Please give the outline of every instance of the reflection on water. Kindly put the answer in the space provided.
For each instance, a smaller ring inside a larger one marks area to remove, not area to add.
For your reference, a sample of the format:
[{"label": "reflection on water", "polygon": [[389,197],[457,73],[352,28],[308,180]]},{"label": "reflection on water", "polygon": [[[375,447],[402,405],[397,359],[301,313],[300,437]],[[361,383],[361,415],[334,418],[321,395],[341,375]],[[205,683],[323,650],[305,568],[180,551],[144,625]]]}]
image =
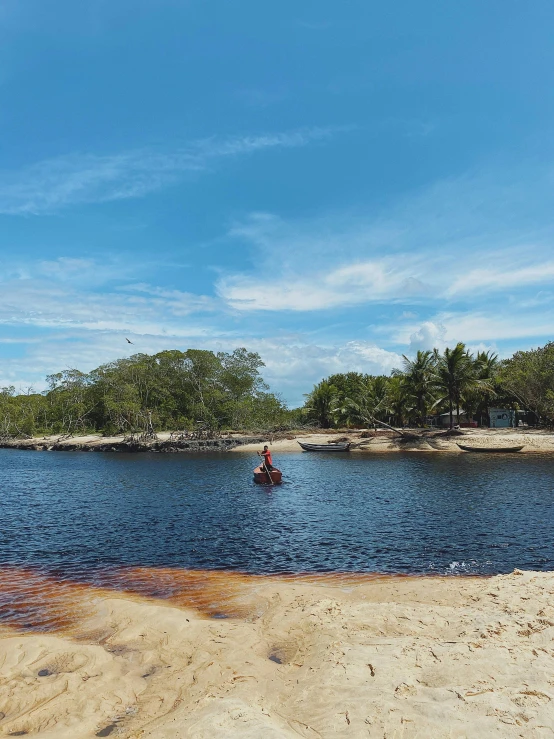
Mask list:
[{"label": "reflection on water", "polygon": [[94,582],[93,572],[136,572],[151,567],[191,570],[230,570],[261,574],[336,571],[402,573],[498,573],[520,568],[554,570],[554,466],[550,458],[538,456],[447,454],[332,455],[288,454],[276,460],[284,474],[284,485],[274,488],[253,485],[251,472],[258,458],[240,453],[189,455],[58,453],[0,450],[0,565],[44,571],[71,582]]}]

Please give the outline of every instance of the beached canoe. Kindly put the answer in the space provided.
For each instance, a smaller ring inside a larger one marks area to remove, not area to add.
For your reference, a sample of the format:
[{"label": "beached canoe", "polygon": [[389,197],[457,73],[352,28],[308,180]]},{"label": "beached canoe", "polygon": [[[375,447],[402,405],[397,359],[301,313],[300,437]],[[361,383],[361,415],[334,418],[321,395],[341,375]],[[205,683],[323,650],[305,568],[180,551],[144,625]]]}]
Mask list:
[{"label": "beached canoe", "polygon": [[350,443],[340,443],[318,444],[313,444],[298,442],[302,449],[306,451],[321,452],[345,452],[349,451]]},{"label": "beached canoe", "polygon": [[518,452],[522,449],[524,445],[519,446],[505,447],[475,447],[458,444],[459,448],[465,451],[471,452],[488,453],[511,453]]},{"label": "beached canoe", "polygon": [[261,484],[280,484],[282,481],[282,475],[281,471],[274,467],[270,472],[265,471],[261,466],[259,466],[253,470],[254,478],[254,482]]}]

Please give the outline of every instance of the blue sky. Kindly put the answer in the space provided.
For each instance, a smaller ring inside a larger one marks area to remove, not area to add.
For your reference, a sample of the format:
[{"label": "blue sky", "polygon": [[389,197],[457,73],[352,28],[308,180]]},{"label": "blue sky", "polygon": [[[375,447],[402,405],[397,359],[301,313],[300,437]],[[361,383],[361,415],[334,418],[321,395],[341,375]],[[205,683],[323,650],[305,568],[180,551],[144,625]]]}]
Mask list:
[{"label": "blue sky", "polygon": [[554,332],[554,95],[554,7],[550,1],[393,2],[262,2],[211,0],[0,0],[0,385],[42,389],[47,373],[73,367],[86,370],[129,353],[193,347],[226,350],[243,345],[262,354],[267,382],[294,406],[321,377],[336,371],[390,372],[407,352],[464,341],[472,347],[493,348],[502,356],[551,340]]}]

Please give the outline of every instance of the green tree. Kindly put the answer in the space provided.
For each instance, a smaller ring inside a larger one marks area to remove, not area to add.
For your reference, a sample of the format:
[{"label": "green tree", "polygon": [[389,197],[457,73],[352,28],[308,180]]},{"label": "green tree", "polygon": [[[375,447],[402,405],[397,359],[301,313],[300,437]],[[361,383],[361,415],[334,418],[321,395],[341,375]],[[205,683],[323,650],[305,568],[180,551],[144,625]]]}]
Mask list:
[{"label": "green tree", "polygon": [[446,348],[441,356],[435,349],[434,358],[436,365],[435,375],[437,388],[441,395],[436,403],[443,402],[448,403],[450,428],[453,429],[453,408],[456,407],[458,423],[460,419],[460,406],[463,396],[474,388],[476,383],[476,376],[475,367],[471,356],[461,341],[454,349]]},{"label": "green tree", "polygon": [[371,377],[366,375],[363,382],[359,385],[355,396],[344,399],[345,409],[343,412],[348,412],[350,421],[355,424],[362,424],[365,426],[374,425],[376,420],[382,420],[388,416],[390,409],[389,378],[382,376]]},{"label": "green tree", "polygon": [[488,409],[491,403],[498,395],[497,377],[499,368],[498,355],[490,351],[485,352],[483,351],[478,353],[474,361],[474,366],[476,381],[473,387],[466,390],[464,398],[465,409],[470,417],[475,415],[482,426],[484,417],[488,418]]},{"label": "green tree", "polygon": [[416,422],[420,425],[424,425],[426,417],[434,401],[437,387],[436,364],[436,358],[433,352],[418,350],[414,361],[403,355],[403,370],[393,370],[394,375],[402,378],[407,398],[411,398],[416,417]]},{"label": "green tree", "polygon": [[400,375],[396,374],[390,378],[388,385],[388,409],[391,416],[391,422],[399,426],[404,426],[412,409],[411,398],[404,382],[404,378]]},{"label": "green tree", "polygon": [[509,359],[502,362],[498,377],[499,383],[503,390],[511,395],[513,399],[527,409],[531,410],[539,420],[543,420],[550,424],[554,423],[554,342],[548,342],[545,346],[530,350],[517,352]]},{"label": "green tree", "polygon": [[308,419],[318,424],[323,428],[330,428],[333,424],[335,409],[335,405],[337,394],[337,388],[327,380],[322,380],[307,396],[305,405],[305,409]]},{"label": "green tree", "polygon": [[56,374],[49,375],[46,379],[50,389],[47,397],[51,408],[51,416],[55,429],[72,436],[77,431],[84,432],[89,423],[87,417],[92,409],[89,395],[87,391],[90,383],[90,376],[76,369],[69,369]]},{"label": "green tree", "polygon": [[152,436],[160,429],[179,429],[200,430],[216,433],[225,428],[274,428],[286,426],[292,417],[283,402],[269,390],[260,373],[263,363],[258,354],[240,348],[229,353],[190,349],[186,351],[170,350],[153,355],[137,354],[105,364],[87,374],[73,368],[47,377],[49,388],[44,394],[29,392],[17,395],[12,387],[0,391],[0,437],[33,435],[37,430],[70,434],[86,430]]}]

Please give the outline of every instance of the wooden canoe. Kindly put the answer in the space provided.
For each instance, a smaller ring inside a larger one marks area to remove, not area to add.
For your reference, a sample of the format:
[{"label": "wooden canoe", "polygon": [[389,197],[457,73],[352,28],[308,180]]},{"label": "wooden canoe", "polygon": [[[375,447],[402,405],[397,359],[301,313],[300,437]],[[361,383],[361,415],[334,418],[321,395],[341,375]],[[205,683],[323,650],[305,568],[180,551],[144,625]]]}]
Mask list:
[{"label": "wooden canoe", "polygon": [[298,442],[301,447],[304,451],[325,452],[345,452],[349,451],[350,443],[340,443],[318,444],[313,444]]},{"label": "wooden canoe", "polygon": [[518,452],[523,449],[524,445],[519,446],[507,447],[474,447],[458,444],[459,448],[468,452],[491,453],[511,453]]},{"label": "wooden canoe", "polygon": [[282,475],[281,471],[274,467],[270,472],[265,471],[261,466],[259,466],[253,470],[254,478],[254,482],[261,484],[280,484],[282,481]]}]

